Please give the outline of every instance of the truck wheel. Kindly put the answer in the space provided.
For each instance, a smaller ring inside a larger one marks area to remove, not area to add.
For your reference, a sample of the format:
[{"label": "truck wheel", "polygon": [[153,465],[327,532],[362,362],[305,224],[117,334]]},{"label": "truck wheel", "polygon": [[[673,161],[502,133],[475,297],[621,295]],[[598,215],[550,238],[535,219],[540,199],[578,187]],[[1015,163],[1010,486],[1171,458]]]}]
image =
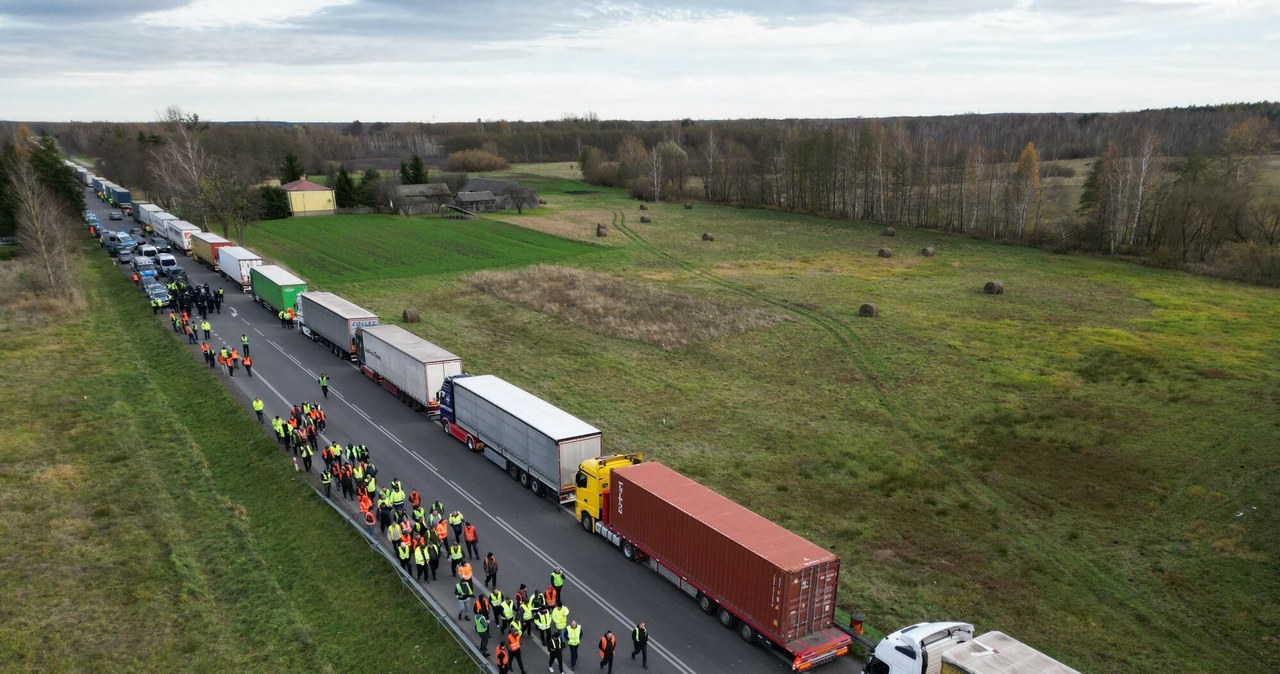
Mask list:
[{"label": "truck wheel", "polygon": [[634,545],[630,542],[624,540],[622,546],[622,552],[627,559],[634,561],[637,557],[637,551]]},{"label": "truck wheel", "polygon": [[589,533],[594,531],[594,524],[591,516],[584,511],[581,515],[580,522],[583,529]]},{"label": "truck wheel", "polygon": [[700,609],[706,614],[710,615],[716,612],[718,606],[715,601],[711,599],[706,594],[699,593],[697,600]]},{"label": "truck wheel", "polygon": [[731,613],[726,608],[721,607],[718,612],[718,620],[725,628],[732,629],[736,627],[739,621],[737,617]]},{"label": "truck wheel", "polygon": [[741,623],[738,627],[738,632],[743,641],[749,643],[754,643],[756,639],[756,632],[751,626],[745,623]]},{"label": "truck wheel", "polygon": [[529,488],[531,485],[531,477],[528,472],[522,469],[519,474],[519,481],[522,487]]},{"label": "truck wheel", "polygon": [[543,496],[544,492],[543,484],[538,479],[532,479],[529,486],[533,494],[540,497]]},{"label": "truck wheel", "polygon": [[442,421],[442,428],[445,434],[450,434],[450,426],[451,426],[449,421],[445,420],[446,421]]},{"label": "truck wheel", "polygon": [[476,450],[474,437],[470,436],[469,434],[466,440],[466,445],[469,450],[474,452]]}]

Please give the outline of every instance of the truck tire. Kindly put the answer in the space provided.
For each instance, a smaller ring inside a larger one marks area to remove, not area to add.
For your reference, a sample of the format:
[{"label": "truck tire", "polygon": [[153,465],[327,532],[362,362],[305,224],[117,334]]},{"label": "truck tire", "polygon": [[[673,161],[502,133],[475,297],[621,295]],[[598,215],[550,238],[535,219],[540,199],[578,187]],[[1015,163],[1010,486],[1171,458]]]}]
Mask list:
[{"label": "truck tire", "polygon": [[519,481],[522,487],[529,488],[531,487],[531,483],[533,480],[527,471],[521,469],[519,475]]},{"label": "truck tire", "polygon": [[697,600],[700,610],[706,614],[710,615],[715,613],[718,606],[716,602],[706,595],[700,592],[698,595]]},{"label": "truck tire", "polygon": [[540,480],[535,479],[531,479],[529,487],[532,492],[535,496],[542,497],[544,494],[544,486]]},{"label": "truck tire", "polygon": [[738,627],[738,633],[744,642],[751,644],[755,643],[756,639],[756,632],[751,626],[745,623],[741,623]]},{"label": "truck tire", "polygon": [[587,512],[583,512],[580,518],[580,522],[582,527],[586,532],[590,533],[594,531],[594,523],[592,518]]},{"label": "truck tire", "polygon": [[441,425],[443,430],[445,434],[450,434],[450,422],[446,420],[443,420]]},{"label": "truck tire", "polygon": [[622,544],[622,552],[627,559],[634,561],[637,557],[637,550],[633,544],[629,541],[624,540]]},{"label": "truck tire", "polygon": [[734,629],[739,624],[739,619],[725,608],[720,607],[717,616],[720,623],[723,626],[728,629]]},{"label": "truck tire", "polygon": [[473,452],[476,451],[475,442],[474,438],[472,436],[468,435],[465,443],[468,449]]}]

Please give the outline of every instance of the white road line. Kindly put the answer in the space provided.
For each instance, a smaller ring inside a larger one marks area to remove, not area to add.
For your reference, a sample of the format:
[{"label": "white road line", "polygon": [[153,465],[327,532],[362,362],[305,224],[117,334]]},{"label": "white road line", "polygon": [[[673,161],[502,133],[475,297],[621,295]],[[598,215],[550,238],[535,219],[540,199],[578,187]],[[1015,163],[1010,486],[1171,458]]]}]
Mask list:
[{"label": "white road line", "polygon": [[264,336],[266,335],[256,328],[254,328],[254,331],[260,336]]}]

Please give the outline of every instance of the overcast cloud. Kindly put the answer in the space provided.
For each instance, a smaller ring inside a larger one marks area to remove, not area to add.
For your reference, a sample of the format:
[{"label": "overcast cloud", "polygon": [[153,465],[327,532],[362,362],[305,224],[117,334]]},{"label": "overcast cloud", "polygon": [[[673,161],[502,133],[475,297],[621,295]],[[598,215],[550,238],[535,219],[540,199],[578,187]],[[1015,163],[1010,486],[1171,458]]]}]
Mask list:
[{"label": "overcast cloud", "polygon": [[541,120],[591,112],[605,119],[698,119],[934,115],[970,112],[1103,111],[1280,99],[1280,0],[811,0],[797,3],[759,0],[618,1],[524,0],[0,0],[0,119],[147,121],[172,104],[211,120],[378,121]]}]

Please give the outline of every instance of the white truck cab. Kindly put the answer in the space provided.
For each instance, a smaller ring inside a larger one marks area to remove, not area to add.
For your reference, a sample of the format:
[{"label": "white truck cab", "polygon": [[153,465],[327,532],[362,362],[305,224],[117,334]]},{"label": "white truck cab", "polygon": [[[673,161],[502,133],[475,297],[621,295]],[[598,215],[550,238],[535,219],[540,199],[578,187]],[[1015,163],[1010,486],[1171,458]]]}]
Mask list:
[{"label": "white truck cab", "polygon": [[954,622],[917,623],[888,635],[879,643],[863,670],[864,674],[1076,674],[1080,673],[1002,632],[994,631],[975,637],[973,624]]}]

